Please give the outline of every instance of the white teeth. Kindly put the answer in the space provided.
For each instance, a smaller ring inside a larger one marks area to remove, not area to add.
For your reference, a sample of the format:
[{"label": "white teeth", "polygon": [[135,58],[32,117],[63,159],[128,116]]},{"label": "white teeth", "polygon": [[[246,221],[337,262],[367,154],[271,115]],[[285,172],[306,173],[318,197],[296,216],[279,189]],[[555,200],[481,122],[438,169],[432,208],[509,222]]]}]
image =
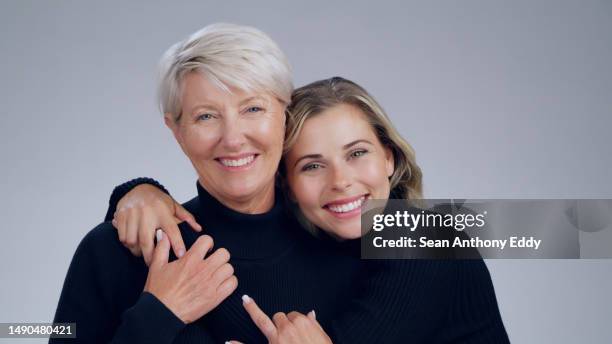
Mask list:
[{"label": "white teeth", "polygon": [[250,163],[254,160],[255,156],[256,155],[252,155],[247,157],[239,159],[219,159],[220,162],[224,165],[230,167],[240,167],[246,165]]},{"label": "white teeth", "polygon": [[365,196],[362,197],[352,202],[340,205],[331,205],[327,208],[334,212],[338,213],[342,213],[349,212],[357,208],[361,207],[365,199]]}]

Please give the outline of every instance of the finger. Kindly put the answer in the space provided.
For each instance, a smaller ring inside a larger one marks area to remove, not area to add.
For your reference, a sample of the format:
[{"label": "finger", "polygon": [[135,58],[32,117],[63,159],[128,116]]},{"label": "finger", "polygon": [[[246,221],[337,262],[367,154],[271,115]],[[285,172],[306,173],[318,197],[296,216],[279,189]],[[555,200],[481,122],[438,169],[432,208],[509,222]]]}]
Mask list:
[{"label": "finger", "polygon": [[187,252],[185,256],[189,256],[188,259],[196,259],[200,262],[212,248],[214,246],[214,242],[212,238],[208,235],[201,235],[195,242]]},{"label": "finger", "polygon": [[180,258],[184,255],[186,250],[185,245],[183,240],[178,226],[174,221],[170,221],[164,220],[161,226],[166,234],[168,235],[171,245],[176,256]]},{"label": "finger", "polygon": [[293,322],[297,319],[302,318],[305,316],[299,312],[293,311],[287,314],[287,318],[292,322]]},{"label": "finger", "polygon": [[137,245],[138,241],[138,237],[139,219],[141,215],[136,209],[130,209],[127,214],[128,220],[127,218],[126,239],[126,246],[131,248]]},{"label": "finger", "polygon": [[231,277],[225,280],[217,289],[218,301],[219,303],[223,301],[224,300],[235,291],[238,285],[238,281],[236,276],[231,276]]},{"label": "finger", "polygon": [[293,324],[300,328],[307,328],[308,325],[310,325],[310,319],[301,313],[295,311],[288,313],[287,317]]},{"label": "finger", "polygon": [[260,309],[253,299],[252,299],[247,295],[243,295],[242,298],[244,307],[247,312],[255,324],[268,340],[268,341],[272,342],[276,338],[277,334],[277,329],[275,325],[271,319]]},{"label": "finger", "polygon": [[308,318],[312,320],[316,321],[316,314],[314,310],[310,311],[307,315]]},{"label": "finger", "polygon": [[212,280],[213,285],[220,284],[234,274],[234,269],[232,265],[228,263],[226,263],[222,265],[213,273]]},{"label": "finger", "polygon": [[291,326],[291,323],[284,312],[278,312],[273,315],[273,321],[279,331],[281,331],[289,326]]},{"label": "finger", "polygon": [[307,316],[320,330],[320,331],[325,332],[322,327],[316,319],[316,315],[315,310],[310,311]]},{"label": "finger", "polygon": [[197,222],[194,216],[190,213],[181,205],[176,202],[174,202],[175,208],[175,215],[179,220],[187,222],[195,231],[199,232],[203,229],[202,228]]},{"label": "finger", "polygon": [[125,247],[126,237],[126,219],[125,212],[122,211],[120,212],[115,213],[115,216],[113,220],[117,224],[114,224],[115,228],[116,228],[118,233],[119,240]]},{"label": "finger", "polygon": [[273,321],[276,326],[278,335],[278,339],[282,341],[286,341],[290,342],[295,341],[299,338],[299,333],[298,335],[299,328],[292,323],[288,318],[286,314],[282,312],[277,312],[273,317]]},{"label": "finger", "polygon": [[142,224],[141,222],[140,232],[138,236],[139,242],[139,246],[141,250],[146,264],[150,266],[153,254],[154,249],[155,231],[156,233],[155,225],[151,221],[149,216],[143,218]]},{"label": "finger", "polygon": [[204,269],[212,272],[216,271],[220,266],[228,262],[230,258],[230,254],[228,250],[224,248],[218,248],[215,252],[205,259],[206,264]]},{"label": "finger", "polygon": [[308,317],[301,313],[295,311],[286,315],[292,325],[291,329],[285,327],[285,331],[280,333],[282,337],[291,338],[310,338],[313,334],[313,330],[315,326],[311,320]]},{"label": "finger", "polygon": [[166,264],[167,264],[169,256],[170,245],[169,241],[165,235],[164,235],[162,230],[157,230],[156,233],[157,240],[158,242],[153,254],[152,265],[151,263],[151,268],[159,268]]},{"label": "finger", "polygon": [[297,311],[293,311],[287,314],[287,318],[291,321],[292,321],[301,313],[295,312]]},{"label": "finger", "polygon": [[142,253],[141,249],[137,246],[131,246],[133,247],[128,247],[128,248],[132,255],[137,256],[135,257],[139,257],[143,254]]}]

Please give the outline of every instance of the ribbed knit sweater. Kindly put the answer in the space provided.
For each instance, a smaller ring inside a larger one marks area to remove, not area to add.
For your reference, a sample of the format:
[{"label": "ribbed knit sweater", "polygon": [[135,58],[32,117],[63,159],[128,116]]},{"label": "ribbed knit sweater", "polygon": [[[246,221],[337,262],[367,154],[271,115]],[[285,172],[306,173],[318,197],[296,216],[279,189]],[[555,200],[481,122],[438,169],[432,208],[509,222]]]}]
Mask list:
[{"label": "ribbed knit sweater", "polygon": [[[198,196],[184,205],[204,228],[203,233],[196,233],[184,223],[179,226],[186,246],[190,247],[199,235],[208,234],[214,238],[215,248],[226,247],[231,254],[230,260],[239,282],[237,290],[216,308],[196,322],[186,326],[152,294],[142,292],[148,269],[141,258],[135,257],[119,243],[115,229],[107,222],[98,226],[84,238],[76,252],[67,275],[55,318],[55,322],[77,322],[77,337],[80,342],[95,343],[209,343],[235,339],[247,343],[264,343],[265,339],[243,309],[241,295],[250,295],[266,313],[316,310],[318,320],[335,343],[507,343],[508,339],[499,313],[489,273],[482,260],[449,261],[437,260],[407,260],[363,261],[359,259],[358,242],[337,243],[327,238],[317,239],[306,233],[284,208],[281,196],[277,194],[275,206],[266,214],[250,215],[234,212],[209,195],[198,183]],[[131,183],[114,195],[122,196],[137,183]],[[120,197],[114,197],[107,215],[112,214]]]}]

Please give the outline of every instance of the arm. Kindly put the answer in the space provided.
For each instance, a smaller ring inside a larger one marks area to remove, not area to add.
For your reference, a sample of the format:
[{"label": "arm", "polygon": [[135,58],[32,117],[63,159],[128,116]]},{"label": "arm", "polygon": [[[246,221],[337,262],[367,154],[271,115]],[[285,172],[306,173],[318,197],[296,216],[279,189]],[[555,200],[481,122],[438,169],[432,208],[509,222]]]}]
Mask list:
[{"label": "arm", "polygon": [[[237,285],[227,250],[218,250],[205,259],[204,255],[212,249],[213,242],[209,236],[200,236],[183,258],[168,263],[170,244],[162,234],[155,250],[151,268],[147,270],[141,259],[134,257],[118,243],[115,233],[107,228],[106,222],[90,232],[78,247],[68,272],[55,317],[55,322],[76,322],[77,342],[90,343],[171,343],[186,326],[199,319],[232,293]],[[183,335],[210,341],[210,335],[198,326],[192,326]],[[50,343],[62,342],[53,338]]]},{"label": "arm", "polygon": [[458,274],[454,290],[455,294],[449,309],[445,330],[439,337],[441,342],[450,343],[498,343],[502,344],[510,343],[498,307],[494,289],[490,275],[483,259],[473,259],[471,260],[458,260],[451,262],[457,265]]},{"label": "arm", "polygon": [[156,181],[150,178],[137,178],[116,187],[113,192],[109,201],[109,208],[106,215],[106,222],[111,220],[118,233],[119,241],[125,246],[136,256],[143,256],[146,264],[150,264],[154,246],[154,234],[156,229],[161,228],[169,238],[175,255],[179,258],[185,253],[186,249],[177,224],[184,221],[188,223],[194,231],[201,231],[201,226],[196,222],[194,217],[172,198],[164,187]]},{"label": "arm", "polygon": [[140,342],[161,343],[169,343],[186,325],[179,319],[155,297],[149,293],[141,293],[147,268],[118,244],[115,233],[108,228],[109,224],[101,224],[89,233],[82,241],[78,247],[70,265],[64,284],[55,316],[54,322],[76,322],[76,331],[77,339],[51,339],[50,343],[68,342],[73,343],[136,343]]},{"label": "arm", "polygon": [[[363,274],[350,303],[344,311],[339,312],[329,328],[329,335],[338,343],[399,342],[416,341],[420,338],[430,340],[436,336],[449,336],[456,341],[460,338],[477,338],[484,335],[507,339],[499,313],[488,271],[480,259],[466,262],[459,271],[459,261],[425,260],[365,261]],[[455,319],[449,319],[447,313],[452,305],[457,305]],[[155,227],[149,226],[139,232],[139,240],[143,237],[140,233],[153,233]],[[476,309],[464,300],[475,300],[481,307]],[[165,197],[161,191],[153,187],[157,195],[150,199]],[[458,291],[456,285],[460,280],[465,286]],[[461,317],[464,313],[470,315],[472,322]],[[165,212],[172,214],[172,207],[166,206]],[[472,280],[467,282],[465,276],[472,276]],[[457,299],[452,298],[453,293],[457,293]],[[466,337],[460,333],[468,333],[470,337]],[[470,284],[475,284],[478,288],[473,288]],[[482,291],[477,294],[474,290]],[[140,194],[152,192],[144,191]]]},{"label": "arm", "polygon": [[126,182],[115,187],[111,194],[109,201],[109,206],[107,212],[105,216],[104,221],[110,221],[112,220],[117,209],[118,204],[123,197],[131,191],[137,187],[141,185],[149,185],[153,186],[157,188],[164,193],[170,196],[170,194],[166,188],[161,184],[153,178],[145,177],[139,177]]}]

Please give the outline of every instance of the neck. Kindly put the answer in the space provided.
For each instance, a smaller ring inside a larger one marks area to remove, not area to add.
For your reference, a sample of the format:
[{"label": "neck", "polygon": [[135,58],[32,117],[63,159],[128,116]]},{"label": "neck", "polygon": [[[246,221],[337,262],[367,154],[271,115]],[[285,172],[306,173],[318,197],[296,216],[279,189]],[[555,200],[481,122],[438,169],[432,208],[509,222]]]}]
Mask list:
[{"label": "neck", "polygon": [[274,205],[275,199],[274,183],[265,186],[260,190],[251,195],[238,198],[232,198],[218,194],[199,180],[200,185],[213,197],[226,207],[243,214],[262,214],[271,210]]}]

